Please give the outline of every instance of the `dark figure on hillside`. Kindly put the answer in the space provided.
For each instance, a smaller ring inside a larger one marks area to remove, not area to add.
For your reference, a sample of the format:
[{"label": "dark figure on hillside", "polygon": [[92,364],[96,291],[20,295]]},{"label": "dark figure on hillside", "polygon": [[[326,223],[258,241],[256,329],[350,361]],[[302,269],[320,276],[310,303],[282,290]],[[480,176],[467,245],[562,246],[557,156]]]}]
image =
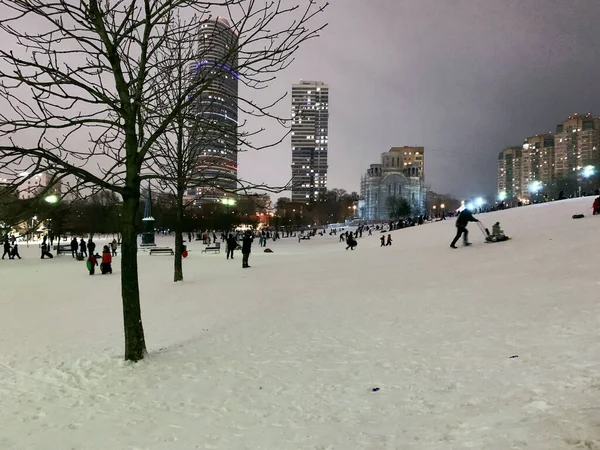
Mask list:
[{"label": "dark figure on hillside", "polygon": [[110,256],[114,257],[117,256],[118,242],[113,237],[113,241],[110,243],[110,247],[112,251],[112,255]]},{"label": "dark figure on hillside", "polygon": [[592,208],[593,212],[593,215],[597,215],[600,214],[600,197],[598,197],[594,200]]},{"label": "dark figure on hillside", "polygon": [[350,249],[353,250],[357,245],[357,241],[355,240],[352,232],[346,232],[346,237],[347,235],[346,241],[347,245],[346,250]]},{"label": "dark figure on hillside", "polygon": [[251,247],[253,242],[253,238],[250,231],[246,231],[242,241],[242,256],[243,254],[242,263],[242,268],[250,268],[249,263],[249,257],[251,253]]},{"label": "dark figure on hillside", "polygon": [[388,234],[387,239],[386,247],[387,246],[391,246],[392,244],[392,239],[391,234]]},{"label": "dark figure on hillside", "polygon": [[10,259],[15,259],[16,256],[18,259],[22,259],[19,253],[18,249],[18,245],[15,240],[15,242],[11,250],[10,257]]},{"label": "dark figure on hillside", "polygon": [[457,243],[461,236],[463,236],[464,244],[466,246],[472,245],[468,241],[468,233],[467,226],[469,222],[479,222],[468,209],[464,209],[458,216],[456,223],[457,233],[455,237],[450,246],[450,247],[455,249],[457,248],[455,244]]},{"label": "dark figure on hillside", "polygon": [[227,259],[234,259],[234,251],[238,245],[236,240],[232,233],[228,235],[226,244],[227,246]]},{"label": "dark figure on hillside", "polygon": [[382,235],[380,238],[381,243],[381,247],[382,247],[386,246],[385,237],[385,235]]},{"label": "dark figure on hillside", "polygon": [[89,241],[88,239],[87,247],[89,254],[89,255],[93,255],[96,247],[96,245],[93,241],[91,237],[90,237]]},{"label": "dark figure on hillside", "polygon": [[3,246],[4,251],[3,254],[2,259],[4,259],[6,255],[8,255],[10,260],[10,244],[8,238],[7,238],[4,243]]},{"label": "dark figure on hillside", "polygon": [[86,256],[87,257],[88,255],[86,247],[86,244],[83,238],[80,241],[79,245],[80,251],[81,254]]},{"label": "dark figure on hillside", "polygon": [[72,256],[74,258],[76,258],[77,254],[77,249],[78,251],[79,245],[77,240],[74,236],[70,244]]}]

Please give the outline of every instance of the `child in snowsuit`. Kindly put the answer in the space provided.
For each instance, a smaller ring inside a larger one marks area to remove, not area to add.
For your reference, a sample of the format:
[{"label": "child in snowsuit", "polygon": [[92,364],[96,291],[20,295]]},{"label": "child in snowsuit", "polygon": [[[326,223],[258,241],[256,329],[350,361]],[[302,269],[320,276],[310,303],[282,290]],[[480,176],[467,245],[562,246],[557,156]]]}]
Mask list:
[{"label": "child in snowsuit", "polygon": [[90,275],[94,275],[95,273],[95,267],[98,266],[98,262],[96,257],[94,254],[90,254],[88,258],[89,273]]},{"label": "child in snowsuit", "polygon": [[384,247],[386,245],[385,242],[385,237],[383,234],[380,239],[381,241],[381,247]]},{"label": "child in snowsuit", "polygon": [[592,210],[593,208],[593,215],[597,215],[600,214],[600,197],[598,197],[594,200]]},{"label": "child in snowsuit", "polygon": [[112,274],[112,257],[111,252],[108,246],[106,244],[103,248],[102,259],[101,265],[100,266],[102,275],[103,274],[108,274],[106,273]]},{"label": "child in snowsuit", "polygon": [[504,233],[504,232],[501,228],[499,222],[497,222],[493,225],[491,234],[488,238],[489,241],[495,242],[507,240],[508,238]]},{"label": "child in snowsuit", "polygon": [[386,246],[390,246],[392,245],[392,241],[391,234],[388,234],[387,241],[387,242]]}]

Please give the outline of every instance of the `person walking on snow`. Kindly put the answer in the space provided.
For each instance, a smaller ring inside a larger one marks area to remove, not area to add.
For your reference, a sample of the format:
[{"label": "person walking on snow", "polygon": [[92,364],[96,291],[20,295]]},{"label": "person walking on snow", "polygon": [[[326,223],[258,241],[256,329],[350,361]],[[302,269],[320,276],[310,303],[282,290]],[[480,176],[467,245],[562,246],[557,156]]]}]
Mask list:
[{"label": "person walking on snow", "polygon": [[8,255],[10,260],[10,244],[8,239],[7,237],[3,245],[4,252],[3,253],[2,259],[4,259],[6,255]]},{"label": "person walking on snow", "polygon": [[387,241],[386,246],[390,246],[392,245],[392,241],[391,234],[388,234],[387,239]]},{"label": "person walking on snow", "polygon": [[87,264],[90,276],[95,274],[95,267],[99,265],[98,264],[96,256],[92,253],[90,253]]},{"label": "person walking on snow", "polygon": [[250,268],[249,263],[249,257],[251,253],[251,247],[253,242],[253,238],[249,229],[245,234],[242,241],[242,253],[243,257],[242,262],[242,268]]},{"label": "person walking on snow", "polygon": [[593,215],[597,215],[600,214],[600,197],[598,197],[594,200],[592,210],[593,208]]},{"label": "person walking on snow", "polygon": [[381,243],[381,247],[385,247],[386,246],[385,239],[385,235],[382,235],[380,238]]},{"label": "person walking on snow", "polygon": [[234,251],[237,246],[237,242],[233,234],[229,234],[226,245],[227,247],[227,259],[234,259]]},{"label": "person walking on snow", "polygon": [[458,216],[456,223],[457,233],[455,237],[450,246],[451,248],[456,249],[456,244],[462,235],[465,247],[471,245],[468,241],[468,233],[467,226],[469,222],[479,222],[468,209],[464,209]]},{"label": "person walking on snow", "polygon": [[15,259],[16,256],[18,259],[22,259],[19,253],[18,249],[18,245],[16,241],[15,242],[11,250],[11,252],[9,258],[11,259]]},{"label": "person walking on snow", "polygon": [[118,244],[115,238],[113,238],[113,240],[110,244],[110,245],[112,252],[112,257],[118,256],[117,255]]}]

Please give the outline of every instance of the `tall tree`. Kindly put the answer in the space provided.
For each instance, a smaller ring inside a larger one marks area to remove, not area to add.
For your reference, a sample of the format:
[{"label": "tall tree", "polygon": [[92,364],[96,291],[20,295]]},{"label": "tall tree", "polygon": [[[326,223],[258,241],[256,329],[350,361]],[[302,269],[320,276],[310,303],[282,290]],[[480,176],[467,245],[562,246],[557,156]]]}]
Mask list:
[{"label": "tall tree", "polygon": [[[209,10],[216,9],[228,16],[239,35],[238,52],[242,56],[236,70],[248,85],[266,86],[275,74],[289,65],[298,46],[319,34],[320,27],[312,28],[310,24],[324,6],[309,0],[302,9],[297,5],[285,6],[283,1],[228,0],[212,1],[184,0],[85,0],[77,1],[53,0],[0,0],[0,109],[0,175],[15,185],[22,182],[21,173],[36,174],[51,171],[57,179],[78,187],[94,186],[117,193],[122,199],[121,214],[122,245],[121,254],[121,282],[126,360],[137,361],[145,357],[146,345],[142,321],[138,277],[136,217],[139,209],[141,182],[153,175],[143,173],[152,148],[181,112],[189,108],[202,93],[202,80],[190,84],[173,103],[163,103],[164,90],[153,88],[164,66],[159,50],[174,36],[193,37],[197,30],[195,21],[177,22],[176,17],[209,16]],[[257,105],[256,110],[269,115],[269,105]]]},{"label": "tall tree", "polygon": [[387,198],[387,202],[388,214],[390,218],[394,220],[398,220],[411,214],[412,210],[410,202],[406,199],[402,197],[391,196]]}]

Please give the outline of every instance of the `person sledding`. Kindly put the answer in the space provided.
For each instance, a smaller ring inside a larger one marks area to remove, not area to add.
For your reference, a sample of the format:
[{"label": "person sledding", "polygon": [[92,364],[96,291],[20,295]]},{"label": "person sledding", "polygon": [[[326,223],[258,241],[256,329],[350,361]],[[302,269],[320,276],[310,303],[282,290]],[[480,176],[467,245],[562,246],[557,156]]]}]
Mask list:
[{"label": "person sledding", "polygon": [[457,233],[455,237],[450,246],[451,248],[456,249],[456,244],[462,235],[463,239],[464,246],[468,246],[472,245],[468,241],[468,233],[467,226],[469,222],[479,222],[468,209],[465,209],[459,213],[456,223]]},{"label": "person sledding", "polygon": [[505,235],[504,231],[501,228],[499,222],[497,222],[493,225],[492,229],[492,233],[487,236],[486,237],[486,241],[491,242],[500,242],[505,241],[509,239],[509,237]]}]

